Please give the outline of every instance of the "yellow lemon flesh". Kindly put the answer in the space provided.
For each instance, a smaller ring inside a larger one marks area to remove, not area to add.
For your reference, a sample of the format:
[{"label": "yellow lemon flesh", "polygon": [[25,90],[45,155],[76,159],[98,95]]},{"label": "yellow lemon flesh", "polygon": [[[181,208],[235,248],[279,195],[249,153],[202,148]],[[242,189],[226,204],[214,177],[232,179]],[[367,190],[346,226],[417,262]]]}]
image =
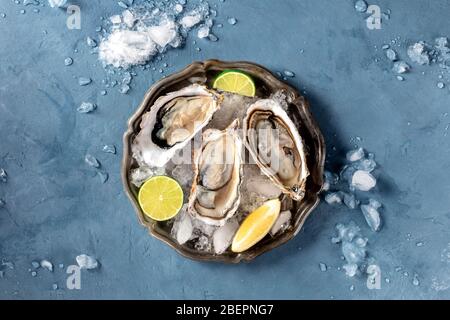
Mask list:
[{"label": "yellow lemon flesh", "polygon": [[180,210],[183,204],[183,192],[178,182],[171,178],[166,176],[155,176],[146,181],[139,190],[138,201],[144,213],[150,218],[157,221],[164,221],[173,218]]},{"label": "yellow lemon flesh", "polygon": [[274,199],[268,201],[248,215],[239,228],[232,242],[232,251],[237,253],[245,251],[257,243],[266,236],[279,216],[281,203],[279,199]]},{"label": "yellow lemon flesh", "polygon": [[213,88],[228,92],[234,93],[245,96],[254,97],[256,92],[255,84],[251,77],[244,73],[238,70],[225,70],[216,78],[213,84]]}]

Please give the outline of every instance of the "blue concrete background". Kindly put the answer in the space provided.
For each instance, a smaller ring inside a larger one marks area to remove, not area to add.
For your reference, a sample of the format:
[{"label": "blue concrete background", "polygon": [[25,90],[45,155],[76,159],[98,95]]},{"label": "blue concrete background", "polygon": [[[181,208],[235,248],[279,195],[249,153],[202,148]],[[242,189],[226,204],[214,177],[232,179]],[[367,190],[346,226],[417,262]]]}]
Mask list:
[{"label": "blue concrete background", "polygon": [[[169,51],[163,60],[169,64],[165,74],[178,70],[194,60],[213,58],[228,60],[251,60],[264,65],[274,71],[291,70],[297,75],[288,81],[305,92],[325,136],[329,153],[327,167],[337,169],[358,136],[362,139],[358,144],[377,155],[379,183],[374,193],[384,205],[382,230],[374,235],[367,227],[360,212],[321,204],[309,218],[302,232],[287,244],[260,257],[250,264],[226,265],[189,261],[149,235],[138,223],[132,207],[124,193],[120,176],[122,138],[128,117],[134,112],[148,87],[163,75],[156,71],[139,72],[133,80],[132,90],[125,96],[115,88],[100,96],[105,71],[86,45],[86,36],[93,36],[101,18],[123,11],[114,1],[71,1],[81,7],[82,30],[67,30],[65,11],[42,6],[38,13],[11,0],[1,0],[0,12],[7,15],[0,19],[0,164],[8,173],[8,182],[0,185],[0,197],[7,203],[0,211],[0,258],[14,262],[14,271],[6,268],[4,277],[0,279],[0,299],[167,299],[258,299],[450,299],[450,196],[450,138],[447,134],[450,105],[449,83],[443,90],[436,87],[438,66],[415,67],[399,82],[390,70],[391,64],[385,57],[381,46],[400,36],[401,46],[395,49],[407,62],[406,45],[419,40],[431,41],[438,36],[450,36],[450,1],[372,0],[384,10],[391,9],[391,18],[383,21],[382,30],[368,30],[363,15],[353,9],[353,1],[276,0],[209,0],[218,10],[217,22],[225,27],[213,29],[220,41],[197,40],[198,52],[189,37],[184,48]],[[369,251],[380,266],[383,280],[381,290],[367,290],[365,277],[349,278],[337,268],[343,264],[339,248],[330,242],[336,223],[354,220],[369,239]],[[30,261],[48,258],[55,264],[73,264],[75,255],[88,252],[102,262],[99,270],[82,273],[82,290],[65,290],[66,273],[58,268],[52,273],[40,269],[36,278],[29,275]],[[84,162],[85,153],[95,154],[110,177],[105,185]],[[77,114],[76,109],[85,99],[97,103],[99,109],[88,115]],[[105,143],[117,145],[118,155],[105,154],[100,150]],[[76,83],[79,76],[92,77],[93,83],[83,88]],[[235,27],[226,23],[228,15],[239,19]],[[71,67],[64,66],[64,59],[69,56],[75,60]],[[326,273],[319,270],[320,261],[329,265]],[[420,286],[412,285],[413,274],[418,274]],[[57,283],[61,289],[52,290],[52,283]]]}]

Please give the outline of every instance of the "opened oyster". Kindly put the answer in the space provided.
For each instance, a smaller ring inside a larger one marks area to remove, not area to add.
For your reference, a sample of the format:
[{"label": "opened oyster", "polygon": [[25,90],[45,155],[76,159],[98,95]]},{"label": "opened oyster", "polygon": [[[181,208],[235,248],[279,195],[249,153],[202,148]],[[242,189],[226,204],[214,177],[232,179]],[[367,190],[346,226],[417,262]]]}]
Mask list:
[{"label": "opened oyster", "polygon": [[237,132],[238,120],[235,120],[229,127],[222,131],[215,129],[209,129],[204,132],[202,146],[194,153],[194,163],[195,173],[189,203],[189,212],[196,218],[208,224],[218,226],[224,225],[227,220],[233,216],[238,208],[240,199],[240,186],[242,178],[242,160],[241,156],[242,148],[242,142]]},{"label": "opened oyster", "polygon": [[172,92],[157,99],[149,112],[143,115],[141,123],[141,131],[136,137],[132,145],[132,149],[133,157],[141,164],[145,164],[151,167],[162,167],[175,155],[176,151],[183,148],[195,135],[199,131],[208,124],[216,110],[220,107],[222,99],[221,95],[213,91],[209,90],[204,86],[193,84],[178,91]]},{"label": "opened oyster", "polygon": [[253,158],[263,173],[269,177],[275,185],[279,187],[283,193],[287,194],[293,199],[298,201],[304,198],[306,179],[309,174],[307,166],[303,143],[298,131],[295,125],[285,111],[280,100],[274,98],[258,100],[248,108],[244,121],[243,127],[244,133],[244,142]]}]

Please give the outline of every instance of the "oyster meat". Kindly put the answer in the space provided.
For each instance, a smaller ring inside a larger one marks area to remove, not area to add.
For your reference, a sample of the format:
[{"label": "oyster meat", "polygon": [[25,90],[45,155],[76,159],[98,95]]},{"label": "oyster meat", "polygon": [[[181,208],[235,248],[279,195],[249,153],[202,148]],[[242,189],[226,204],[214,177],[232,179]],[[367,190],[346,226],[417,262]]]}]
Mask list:
[{"label": "oyster meat", "polygon": [[302,139],[295,125],[286,112],[283,103],[280,99],[272,98],[258,100],[248,108],[244,121],[243,127],[244,135],[244,142],[252,157],[261,170],[274,184],[280,188],[282,192],[288,195],[294,200],[299,201],[304,197],[306,180],[309,173],[306,162],[306,158]]},{"label": "oyster meat", "polygon": [[208,124],[214,114],[220,106],[222,99],[221,95],[198,84],[193,84],[178,91],[172,92],[157,99],[149,112],[143,115],[140,126],[141,130],[132,143],[132,149],[133,157],[137,160],[139,164],[145,164],[151,167],[162,167],[175,155],[176,151],[182,149],[195,135],[199,131]]},{"label": "oyster meat", "polygon": [[220,226],[224,225],[226,221],[234,215],[238,208],[240,200],[240,187],[242,179],[242,142],[237,131],[239,121],[235,120],[229,127],[222,131],[215,129],[208,129],[203,134],[203,139],[201,147],[194,152],[194,176],[189,203],[189,212],[196,218],[208,224],[216,226]]}]

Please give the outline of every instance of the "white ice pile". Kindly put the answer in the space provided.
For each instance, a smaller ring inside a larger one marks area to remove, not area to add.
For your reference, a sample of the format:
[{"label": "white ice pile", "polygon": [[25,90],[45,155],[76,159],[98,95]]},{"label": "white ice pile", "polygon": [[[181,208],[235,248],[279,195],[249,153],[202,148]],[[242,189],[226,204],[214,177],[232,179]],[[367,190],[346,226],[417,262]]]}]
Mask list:
[{"label": "white ice pile", "polygon": [[376,163],[374,159],[374,155],[370,153],[366,155],[366,153],[363,148],[357,148],[346,153],[346,158],[348,163],[343,166],[339,175],[333,173],[329,171],[325,171],[324,176],[324,185],[323,190],[326,191],[324,198],[325,202],[331,205],[339,205],[343,204],[350,209],[355,209],[360,208],[369,227],[374,231],[379,231],[381,224],[381,217],[379,211],[381,205],[376,199],[370,199],[368,204],[364,204],[360,206],[360,201],[355,193],[357,190],[359,195],[363,192],[367,192],[371,190],[376,186],[377,180],[372,174],[376,167]]},{"label": "white ice pile", "polygon": [[360,272],[364,272],[368,258],[367,260],[366,245],[367,247],[367,239],[362,236],[360,228],[352,221],[345,225],[339,223],[336,227],[338,234],[331,239],[332,243],[339,244],[341,245],[341,251],[346,263],[342,266],[348,276],[352,277],[356,275]]},{"label": "white ice pile", "polygon": [[168,48],[176,48],[181,46],[190,29],[199,25],[198,37],[208,36],[213,23],[209,17],[210,11],[208,2],[202,2],[192,8],[185,4],[185,9],[181,3],[169,2],[144,2],[144,3],[126,8],[120,15],[115,15],[109,18],[109,32],[102,38],[98,48],[99,59],[106,65],[111,65],[117,68],[121,67],[125,69],[137,65],[143,65],[159,53],[165,52]]}]

